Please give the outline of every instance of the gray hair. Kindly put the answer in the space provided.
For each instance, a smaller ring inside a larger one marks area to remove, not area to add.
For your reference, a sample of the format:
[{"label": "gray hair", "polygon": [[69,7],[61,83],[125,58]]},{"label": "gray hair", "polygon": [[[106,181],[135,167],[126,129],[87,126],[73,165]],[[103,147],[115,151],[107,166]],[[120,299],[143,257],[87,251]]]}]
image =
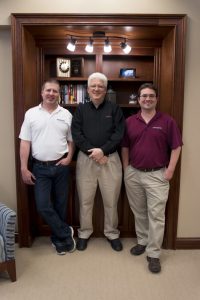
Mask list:
[{"label": "gray hair", "polygon": [[94,72],[96,73],[92,73],[88,78],[88,86],[92,85],[91,84],[91,81],[94,79],[98,79],[102,81],[104,86],[106,87],[104,88],[107,88],[108,80],[106,76],[102,73],[98,72]]}]

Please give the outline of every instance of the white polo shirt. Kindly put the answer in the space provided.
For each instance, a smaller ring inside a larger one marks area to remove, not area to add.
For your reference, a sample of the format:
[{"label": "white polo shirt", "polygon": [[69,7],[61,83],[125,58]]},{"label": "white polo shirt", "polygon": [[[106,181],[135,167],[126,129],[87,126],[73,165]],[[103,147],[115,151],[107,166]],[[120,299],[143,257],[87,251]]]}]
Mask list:
[{"label": "white polo shirt", "polygon": [[68,150],[68,145],[67,141],[72,141],[71,129],[72,115],[69,111],[59,106],[51,113],[50,113],[43,108],[41,104],[37,106],[30,109],[26,112],[24,121],[22,125],[19,137],[22,140],[29,141],[31,142],[32,156],[37,159],[43,161],[49,161],[58,159],[64,155]]}]

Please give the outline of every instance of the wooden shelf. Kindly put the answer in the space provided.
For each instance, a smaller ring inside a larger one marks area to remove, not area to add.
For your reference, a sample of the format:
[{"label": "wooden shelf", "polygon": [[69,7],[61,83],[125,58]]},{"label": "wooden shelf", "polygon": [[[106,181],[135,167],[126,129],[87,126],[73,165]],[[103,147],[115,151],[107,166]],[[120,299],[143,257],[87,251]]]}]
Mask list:
[{"label": "wooden shelf", "polygon": [[[149,78],[138,77],[134,78],[130,78],[114,77],[108,77],[108,81],[114,81],[118,82],[116,81],[125,82],[141,82],[152,81],[152,77],[151,79]],[[83,82],[87,82],[88,77],[56,77],[53,79],[60,81],[64,81],[69,82],[74,81],[72,82],[76,81]]]},{"label": "wooden shelf", "polygon": [[108,79],[109,81],[113,81],[128,82],[141,82],[152,81],[152,77],[151,79],[149,78],[144,78],[140,77],[130,78],[114,77],[109,78],[111,77],[109,77]]},{"label": "wooden shelf", "polygon": [[83,82],[87,81],[87,77],[55,77],[54,79],[58,80],[60,83],[60,81],[64,82],[62,81],[69,82],[73,82],[71,81],[75,82],[73,81],[79,82]]}]

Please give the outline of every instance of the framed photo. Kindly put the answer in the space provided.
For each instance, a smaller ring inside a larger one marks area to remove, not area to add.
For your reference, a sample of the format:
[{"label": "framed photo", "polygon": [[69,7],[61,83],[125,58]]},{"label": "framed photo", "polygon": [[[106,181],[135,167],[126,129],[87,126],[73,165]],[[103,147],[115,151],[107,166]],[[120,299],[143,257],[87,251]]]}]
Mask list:
[{"label": "framed photo", "polygon": [[70,59],[62,58],[58,58],[56,59],[57,71],[57,77],[70,77]]},{"label": "framed photo", "polygon": [[121,69],[120,70],[120,77],[125,78],[135,78],[136,76],[136,68],[123,68]]},{"label": "framed photo", "polygon": [[82,76],[83,70],[83,58],[81,57],[79,58],[72,58],[71,61],[71,77],[82,77],[83,75]]}]

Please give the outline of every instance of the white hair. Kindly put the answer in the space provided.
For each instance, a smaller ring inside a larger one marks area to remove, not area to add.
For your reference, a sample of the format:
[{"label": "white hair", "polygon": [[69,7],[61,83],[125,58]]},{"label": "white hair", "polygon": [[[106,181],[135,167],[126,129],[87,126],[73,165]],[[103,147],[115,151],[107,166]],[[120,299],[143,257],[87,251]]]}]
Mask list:
[{"label": "white hair", "polygon": [[102,73],[98,72],[94,72],[96,73],[92,73],[88,78],[88,86],[92,85],[91,84],[91,81],[94,79],[98,79],[102,81],[104,86],[106,87],[104,88],[107,88],[108,80],[106,76]]}]

